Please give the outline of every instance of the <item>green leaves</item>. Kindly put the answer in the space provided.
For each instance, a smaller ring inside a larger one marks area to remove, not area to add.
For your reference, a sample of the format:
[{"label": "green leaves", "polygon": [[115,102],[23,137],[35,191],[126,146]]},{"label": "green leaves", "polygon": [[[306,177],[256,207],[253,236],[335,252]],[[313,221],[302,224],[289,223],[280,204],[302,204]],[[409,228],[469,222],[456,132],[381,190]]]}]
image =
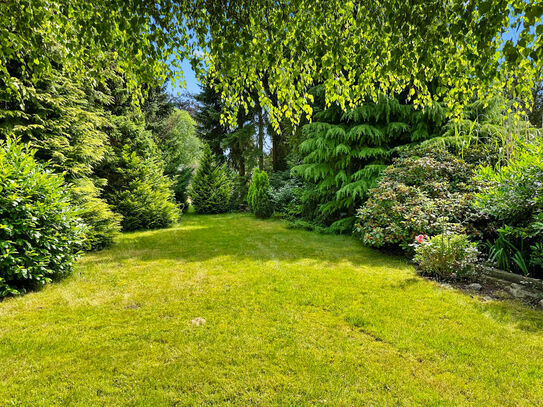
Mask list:
[{"label": "green leaves", "polygon": [[[342,0],[242,1],[193,0],[189,1],[159,0],[149,2],[116,0],[80,0],[48,1],[8,0],[0,3],[0,52],[2,56],[0,78],[15,92],[6,61],[17,61],[27,78],[35,83],[60,63],[68,76],[84,81],[105,82],[102,66],[116,65],[125,76],[129,88],[139,94],[140,84],[161,82],[174,77],[181,84],[184,79],[179,73],[180,62],[188,58],[199,72],[204,70],[220,91],[225,107],[223,123],[235,126],[239,111],[250,104],[254,94],[268,112],[275,127],[286,117],[295,127],[302,117],[311,115],[310,87],[323,83],[327,107],[336,102],[344,111],[352,108],[367,98],[377,101],[379,94],[393,95],[406,88],[415,106],[431,106],[440,100],[450,107],[450,114],[460,114],[463,106],[474,96],[485,98],[504,89],[523,104],[529,101],[535,71],[542,67],[543,40],[541,25],[542,8],[539,1],[497,0],[400,2],[388,0],[361,5],[346,3]],[[512,27],[519,33],[519,41],[502,47],[502,42]],[[55,49],[53,54],[43,53],[44,49]]]},{"label": "green leaves", "polygon": [[37,163],[34,158],[35,152],[12,137],[0,142],[0,216],[1,221],[0,228],[0,297],[22,293],[31,288],[38,287],[70,272],[73,263],[83,245],[86,229],[78,217],[78,212],[70,206],[66,186],[62,177],[49,172]]}]

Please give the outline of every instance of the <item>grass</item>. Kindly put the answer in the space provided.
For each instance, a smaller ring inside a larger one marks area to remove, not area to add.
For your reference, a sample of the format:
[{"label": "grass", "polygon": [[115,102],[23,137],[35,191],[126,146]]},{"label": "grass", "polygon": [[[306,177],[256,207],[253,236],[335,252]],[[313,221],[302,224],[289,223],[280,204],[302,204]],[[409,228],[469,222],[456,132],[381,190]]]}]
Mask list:
[{"label": "grass", "polygon": [[[525,406],[543,405],[543,313],[516,304],[481,300],[419,278],[407,263],[361,247],[355,239],[286,229],[284,223],[238,215],[186,216],[178,228],[122,235],[112,249],[83,257],[72,277],[37,292],[0,303],[0,406],[92,406],[289,405],[444,405]],[[207,322],[198,326],[190,322],[199,316]]]}]

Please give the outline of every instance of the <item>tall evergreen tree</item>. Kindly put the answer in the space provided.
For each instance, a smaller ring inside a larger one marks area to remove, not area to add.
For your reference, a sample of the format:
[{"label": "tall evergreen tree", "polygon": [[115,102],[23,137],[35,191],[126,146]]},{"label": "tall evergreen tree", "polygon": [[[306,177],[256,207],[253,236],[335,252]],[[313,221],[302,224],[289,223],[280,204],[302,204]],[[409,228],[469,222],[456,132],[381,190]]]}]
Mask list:
[{"label": "tall evergreen tree", "polygon": [[224,107],[219,95],[208,81],[203,87],[201,93],[195,97],[200,102],[200,107],[196,117],[198,124],[198,136],[210,145],[212,152],[216,155],[217,159],[228,163],[229,167],[234,169],[240,177],[245,177],[248,169],[258,165],[263,166],[264,157],[265,117],[264,111],[256,101],[253,107],[248,106],[247,110],[241,109],[237,112],[236,127],[232,129],[226,127],[221,124],[221,113]]},{"label": "tall evergreen tree", "polygon": [[299,147],[304,156],[303,162],[292,170],[311,184],[301,195],[303,212],[308,219],[341,232],[351,232],[354,222],[355,211],[364,201],[370,188],[374,187],[381,172],[391,161],[397,148],[401,146],[426,140],[439,134],[442,115],[439,109],[423,112],[410,105],[400,103],[398,98],[380,96],[378,103],[368,102],[345,113],[337,104],[323,110],[322,89],[315,89],[315,96],[322,109],[316,108],[313,122],[303,127],[304,140]]},{"label": "tall evergreen tree", "polygon": [[206,144],[204,147],[200,165],[192,182],[191,191],[191,197],[192,203],[197,213],[206,214],[226,212],[229,207],[231,195],[231,186],[224,167],[216,163],[210,147]]}]

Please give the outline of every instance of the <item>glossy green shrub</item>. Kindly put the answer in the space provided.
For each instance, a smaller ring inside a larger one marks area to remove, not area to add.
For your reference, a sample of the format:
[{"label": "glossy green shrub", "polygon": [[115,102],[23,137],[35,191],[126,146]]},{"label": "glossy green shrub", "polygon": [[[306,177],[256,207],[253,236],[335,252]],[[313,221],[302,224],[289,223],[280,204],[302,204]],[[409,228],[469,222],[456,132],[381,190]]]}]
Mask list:
[{"label": "glossy green shrub", "polygon": [[419,235],[419,243],[416,244],[414,260],[418,265],[422,273],[441,279],[449,279],[453,277],[464,277],[473,272],[475,264],[478,258],[478,252],[477,245],[469,240],[466,234],[453,234],[443,233],[430,238]]},{"label": "glossy green shrub", "polygon": [[515,141],[511,155],[502,165],[481,167],[478,171],[478,179],[483,183],[484,187],[476,196],[475,205],[484,213],[496,219],[496,223],[499,229],[497,237],[491,242],[490,257],[498,267],[514,272],[537,277],[543,277],[543,265],[540,248],[543,243],[543,141],[537,137],[526,140],[519,139]]},{"label": "glossy green shrub", "polygon": [[214,157],[208,145],[205,145],[198,170],[192,181],[190,197],[196,212],[202,214],[210,214],[223,213],[229,211],[232,191],[231,184],[224,167],[216,164]]},{"label": "glossy green shrub", "polygon": [[273,213],[273,206],[271,198],[271,191],[268,176],[266,172],[255,169],[247,196],[248,205],[250,210],[259,218],[269,218]]},{"label": "glossy green shrub", "polygon": [[0,142],[0,297],[12,294],[19,294],[42,285],[69,273],[84,241],[85,228],[74,209],[69,204],[69,198],[63,177],[49,172],[34,160],[34,151],[12,139]]}]

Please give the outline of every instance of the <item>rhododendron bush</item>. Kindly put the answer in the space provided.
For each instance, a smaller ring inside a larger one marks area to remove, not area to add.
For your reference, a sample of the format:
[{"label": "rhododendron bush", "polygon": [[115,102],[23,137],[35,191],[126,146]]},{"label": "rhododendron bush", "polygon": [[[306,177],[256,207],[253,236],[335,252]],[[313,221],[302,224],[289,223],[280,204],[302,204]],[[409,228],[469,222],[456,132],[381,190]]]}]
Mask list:
[{"label": "rhododendron bush", "polygon": [[370,198],[358,212],[358,221],[356,229],[365,245],[380,248],[401,248],[405,251],[412,252],[411,244],[417,235],[435,235],[445,232],[458,232],[465,231],[470,234],[481,237],[483,233],[480,229],[483,219],[483,214],[471,207],[474,192],[480,189],[472,179],[474,165],[468,163],[444,149],[419,147],[403,154],[394,164],[386,169],[378,185],[370,193]]}]

